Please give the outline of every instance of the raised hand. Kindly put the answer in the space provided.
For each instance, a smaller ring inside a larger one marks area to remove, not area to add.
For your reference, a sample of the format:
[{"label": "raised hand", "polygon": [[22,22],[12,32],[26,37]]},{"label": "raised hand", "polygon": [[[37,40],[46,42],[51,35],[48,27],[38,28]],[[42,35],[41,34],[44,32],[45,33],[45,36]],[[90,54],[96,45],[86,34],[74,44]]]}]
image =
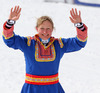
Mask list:
[{"label": "raised hand", "polygon": [[18,20],[20,16],[21,8],[19,6],[15,6],[14,9],[14,11],[12,7],[10,13],[9,18],[10,20],[14,20],[14,21]]},{"label": "raised hand", "polygon": [[74,11],[73,7],[71,11],[70,9],[70,13],[71,17],[69,17],[71,21],[71,22],[75,24],[76,23],[81,23],[82,21],[81,17],[81,13],[80,10],[78,15],[78,13],[76,7]]}]

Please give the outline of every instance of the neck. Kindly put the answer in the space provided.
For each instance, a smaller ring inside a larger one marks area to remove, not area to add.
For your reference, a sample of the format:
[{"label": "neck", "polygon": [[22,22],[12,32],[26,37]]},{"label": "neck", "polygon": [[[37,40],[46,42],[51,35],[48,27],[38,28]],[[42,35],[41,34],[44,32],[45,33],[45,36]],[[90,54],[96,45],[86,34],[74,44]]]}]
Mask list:
[{"label": "neck", "polygon": [[44,44],[48,44],[50,40],[50,38],[46,40],[44,40],[40,38],[40,41]]}]

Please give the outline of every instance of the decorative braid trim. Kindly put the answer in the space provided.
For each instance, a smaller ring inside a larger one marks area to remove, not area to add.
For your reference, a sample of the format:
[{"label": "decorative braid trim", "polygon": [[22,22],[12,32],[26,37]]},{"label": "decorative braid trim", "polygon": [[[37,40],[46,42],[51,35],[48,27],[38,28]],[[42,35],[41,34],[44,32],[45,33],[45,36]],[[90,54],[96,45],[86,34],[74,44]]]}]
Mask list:
[{"label": "decorative braid trim", "polygon": [[77,35],[78,40],[82,42],[88,41],[87,40],[88,36],[85,40],[80,39]]},{"label": "decorative braid trim", "polygon": [[55,84],[59,82],[58,73],[57,74],[48,76],[42,76],[34,75],[26,74],[25,84],[26,83],[36,85],[46,85]]},{"label": "decorative braid trim", "polygon": [[5,39],[9,39],[15,35],[13,34],[9,35],[11,36],[5,36],[2,32],[2,36],[3,35]]},{"label": "decorative braid trim", "polygon": [[[35,49],[35,58],[37,62],[47,62],[54,61],[56,57],[55,48],[53,44],[50,45],[52,46],[48,48],[51,48],[51,52],[50,50],[51,54],[51,56],[50,54],[48,59],[48,56],[45,55],[45,58],[41,56],[40,57],[41,52],[39,48],[38,42],[37,44],[36,42]],[[46,50],[45,48],[44,51]],[[47,50],[48,50],[48,49],[47,48]]]},{"label": "decorative braid trim", "polygon": [[31,37],[29,35],[27,38],[27,45],[30,46],[31,44]]},{"label": "decorative braid trim", "polygon": [[62,41],[61,36],[58,40],[59,43],[61,48],[63,48],[64,45]]}]

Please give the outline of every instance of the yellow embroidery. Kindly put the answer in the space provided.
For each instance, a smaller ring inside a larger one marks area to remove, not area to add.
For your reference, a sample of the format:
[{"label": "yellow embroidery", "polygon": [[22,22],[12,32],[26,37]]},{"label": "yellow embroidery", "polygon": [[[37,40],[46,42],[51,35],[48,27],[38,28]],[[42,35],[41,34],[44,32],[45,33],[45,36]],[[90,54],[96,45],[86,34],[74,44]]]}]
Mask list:
[{"label": "yellow embroidery", "polygon": [[36,43],[35,48],[35,57],[36,61],[41,62],[45,62],[54,61],[56,57],[55,48],[53,44],[51,44],[51,50],[53,57],[51,58],[39,58],[39,50],[38,43]]},{"label": "yellow embroidery", "polygon": [[59,80],[58,76],[50,78],[35,78],[28,76],[27,75],[25,80],[29,81],[30,82],[45,83],[52,82]]},{"label": "yellow embroidery", "polygon": [[86,41],[88,37],[84,40],[80,39],[77,35],[78,40],[82,42],[85,42]]},{"label": "yellow embroidery", "polygon": [[27,45],[30,46],[31,44],[31,40],[30,36],[28,37],[27,38],[28,42],[27,40]]},{"label": "yellow embroidery", "polygon": [[59,40],[58,38],[59,43],[61,48],[63,48],[63,46],[64,46],[61,38],[61,36]]},{"label": "yellow embroidery", "polygon": [[8,37],[6,37],[2,32],[2,36],[3,35],[5,39],[9,39],[15,35],[13,34],[12,36]]}]

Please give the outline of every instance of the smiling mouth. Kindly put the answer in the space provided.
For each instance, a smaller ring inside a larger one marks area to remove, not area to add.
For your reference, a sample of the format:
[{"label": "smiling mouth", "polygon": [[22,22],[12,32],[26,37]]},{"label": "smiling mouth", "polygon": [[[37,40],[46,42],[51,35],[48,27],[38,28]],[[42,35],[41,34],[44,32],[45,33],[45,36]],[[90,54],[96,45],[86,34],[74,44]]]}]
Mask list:
[{"label": "smiling mouth", "polygon": [[49,36],[49,34],[46,35],[42,34],[44,36]]}]

